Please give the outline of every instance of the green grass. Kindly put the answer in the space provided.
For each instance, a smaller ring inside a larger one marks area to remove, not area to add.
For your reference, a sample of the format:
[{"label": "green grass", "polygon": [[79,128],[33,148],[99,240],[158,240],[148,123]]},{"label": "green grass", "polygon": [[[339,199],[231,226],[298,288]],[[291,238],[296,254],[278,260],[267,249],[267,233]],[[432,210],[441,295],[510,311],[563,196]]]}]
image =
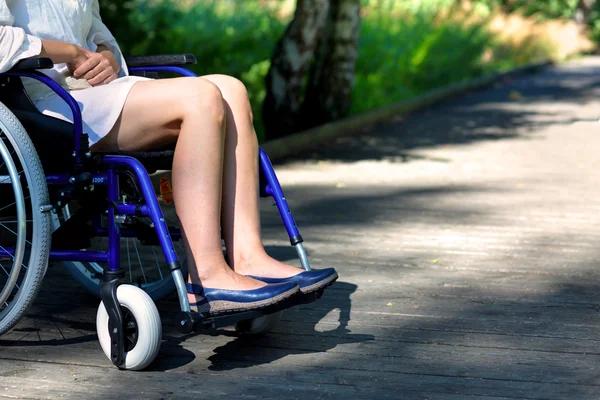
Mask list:
[{"label": "green grass", "polygon": [[427,90],[482,74],[485,68],[479,60],[492,39],[481,26],[465,27],[449,22],[437,26],[433,25],[433,11],[416,11],[411,18],[398,22],[398,16],[387,14],[363,19],[360,39],[359,56],[356,67],[355,83],[351,113],[359,113],[417,95]]},{"label": "green grass", "polygon": [[[356,70],[351,113],[356,114],[415,96],[427,90],[529,62],[527,53],[498,42],[486,29],[483,21],[479,24],[464,26],[460,19],[447,19],[442,23],[434,23],[437,11],[450,4],[453,0],[364,0],[368,13],[362,18],[359,54]],[[249,90],[258,134],[262,137],[261,107],[265,95],[264,80],[269,67],[269,60],[277,40],[283,32],[288,21],[277,17],[278,6],[281,2],[271,1],[268,8],[259,0],[199,0],[184,8],[173,0],[131,0],[126,3],[130,11],[126,21],[107,20],[127,54],[195,53],[199,64],[191,68],[198,74],[220,73],[234,76],[242,80]],[[482,55],[491,49],[495,52],[494,62],[482,63]]]}]

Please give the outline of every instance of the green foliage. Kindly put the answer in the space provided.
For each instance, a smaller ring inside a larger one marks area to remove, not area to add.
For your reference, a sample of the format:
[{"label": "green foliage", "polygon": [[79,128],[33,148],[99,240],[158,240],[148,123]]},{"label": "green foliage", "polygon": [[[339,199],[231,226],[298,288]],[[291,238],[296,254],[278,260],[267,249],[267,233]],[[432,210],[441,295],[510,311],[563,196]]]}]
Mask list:
[{"label": "green foliage", "polygon": [[242,80],[248,89],[254,112],[256,129],[262,136],[261,106],[265,96],[264,79],[269,67],[269,61],[277,39],[284,31],[287,22],[276,17],[276,6],[268,8],[262,7],[257,0],[239,1],[224,0],[198,1],[186,7],[173,0],[133,0],[122,2],[117,0],[113,3],[105,2],[102,17],[117,38],[124,53],[128,55],[142,55],[184,53],[194,53],[199,62],[190,68],[199,75],[217,74],[226,74]]},{"label": "green foliage", "polygon": [[[486,73],[505,70],[552,55],[553,49],[538,42],[528,42],[518,49],[497,39],[487,30],[485,17],[481,17],[479,23],[466,24],[459,18],[438,18],[440,10],[446,10],[451,1],[439,0],[402,1],[384,0],[371,0],[368,6],[378,6],[376,16],[368,13],[361,26],[360,46],[353,91],[352,113],[358,113],[410,98],[430,89],[480,76]],[[476,7],[473,12],[486,16],[490,12]],[[492,54],[492,60],[483,62],[485,52]],[[410,6],[403,8],[403,3]]]},{"label": "green foliage", "polygon": [[434,25],[432,11],[420,11],[400,24],[396,15],[382,14],[376,19],[367,18],[362,22],[359,56],[356,68],[353,108],[352,113],[364,111],[414,96],[426,90],[479,75],[484,71],[480,59],[491,39],[490,35],[479,26],[462,27],[457,23],[448,22],[438,26]]},{"label": "green foliage", "polygon": [[[361,26],[359,56],[356,68],[352,113],[358,113],[411,97],[433,88],[528,62],[553,49],[541,49],[534,44],[517,49],[494,38],[486,28],[485,21],[467,24],[457,18],[437,18],[440,11],[460,3],[456,0],[363,0],[364,12]],[[261,109],[265,94],[264,79],[267,73],[271,54],[288,21],[277,14],[284,2],[263,0],[190,0],[186,1],[166,0],[101,0],[103,17],[119,41],[125,53],[130,55],[184,53],[195,53],[199,64],[191,68],[200,75],[217,73],[230,75],[241,79],[248,88],[254,113],[257,132],[262,136]],[[515,1],[510,3],[516,7],[519,2],[528,4],[528,12],[555,16],[566,12],[556,4],[571,3],[571,0]],[[484,16],[501,0],[478,0],[474,12]],[[493,54],[493,61],[484,63],[482,59],[486,52]]]}]

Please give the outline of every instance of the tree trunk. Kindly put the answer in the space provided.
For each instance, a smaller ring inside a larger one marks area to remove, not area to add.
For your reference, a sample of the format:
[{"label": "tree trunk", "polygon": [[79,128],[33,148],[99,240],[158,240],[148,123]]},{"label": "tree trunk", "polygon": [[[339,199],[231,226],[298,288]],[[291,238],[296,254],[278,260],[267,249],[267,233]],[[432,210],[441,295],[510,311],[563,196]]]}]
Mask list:
[{"label": "tree trunk", "polygon": [[512,6],[511,1],[507,0],[501,0],[500,6],[501,10],[505,12],[506,13],[510,13],[512,10]]},{"label": "tree trunk", "polygon": [[315,61],[312,67],[301,112],[304,129],[312,127],[344,117],[350,111],[352,86],[356,61],[358,56],[358,45],[360,22],[360,0],[330,0],[329,12],[324,32],[317,48]]},{"label": "tree trunk", "polygon": [[300,129],[300,110],[303,93],[305,77],[314,58],[314,53],[324,26],[329,7],[329,0],[297,0],[296,10],[292,21],[288,26],[284,34],[277,44],[271,62],[271,66],[266,78],[266,96],[263,108],[263,119],[267,138],[271,139],[287,135]]},{"label": "tree trunk", "polygon": [[578,0],[578,4],[576,9],[574,18],[577,23],[587,25],[590,21],[590,14],[597,0]]}]

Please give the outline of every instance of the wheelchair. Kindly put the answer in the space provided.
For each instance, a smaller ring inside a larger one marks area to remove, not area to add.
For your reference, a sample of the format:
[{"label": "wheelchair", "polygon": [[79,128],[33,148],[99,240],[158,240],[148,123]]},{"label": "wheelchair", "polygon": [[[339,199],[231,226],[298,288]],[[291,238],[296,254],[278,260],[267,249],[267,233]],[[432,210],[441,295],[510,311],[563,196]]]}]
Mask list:
[{"label": "wheelchair", "polygon": [[[174,148],[148,152],[90,153],[87,136],[83,131],[81,113],[75,100],[58,84],[38,70],[52,68],[52,60],[43,58],[25,59],[8,72],[0,74],[0,223],[0,336],[18,323],[35,300],[50,261],[62,263],[70,274],[90,292],[101,299],[96,320],[99,341],[104,352],[111,362],[120,369],[140,370],[149,365],[157,355],[161,342],[162,326],[155,302],[176,291],[181,311],[174,320],[183,334],[233,325],[242,334],[263,334],[273,328],[285,308],[314,301],[322,295],[322,290],[307,296],[295,296],[279,304],[258,310],[214,316],[190,311],[185,284],[184,254],[179,225],[171,204],[160,199],[149,175],[159,170],[171,170]],[[269,158],[261,148],[259,156],[261,197],[272,197],[303,268],[311,270],[302,239]],[[162,73],[197,76],[184,66],[197,62],[190,54],[125,58],[132,75],[159,78]],[[23,87],[21,78],[35,79],[50,87],[68,104],[73,114],[73,124],[44,115],[33,105]]]}]

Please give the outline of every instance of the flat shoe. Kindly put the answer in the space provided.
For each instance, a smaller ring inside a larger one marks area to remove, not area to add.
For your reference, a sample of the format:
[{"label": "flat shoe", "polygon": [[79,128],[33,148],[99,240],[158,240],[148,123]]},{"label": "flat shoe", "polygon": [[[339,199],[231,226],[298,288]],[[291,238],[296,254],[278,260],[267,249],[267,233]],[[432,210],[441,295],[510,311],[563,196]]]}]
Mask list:
[{"label": "flat shoe", "polygon": [[254,276],[248,275],[252,278],[270,284],[275,284],[288,282],[289,283],[296,283],[300,288],[300,290],[304,295],[324,288],[334,283],[338,279],[338,275],[334,268],[326,268],[328,269],[305,271],[293,276],[285,278],[271,278]]},{"label": "flat shoe", "polygon": [[278,303],[291,297],[299,292],[298,284],[290,281],[272,284],[257,289],[249,290],[231,290],[212,288],[205,288],[201,286],[188,283],[186,284],[187,292],[194,295],[204,297],[196,303],[190,303],[190,307],[196,307],[199,313],[207,313],[212,315],[261,309]]}]

